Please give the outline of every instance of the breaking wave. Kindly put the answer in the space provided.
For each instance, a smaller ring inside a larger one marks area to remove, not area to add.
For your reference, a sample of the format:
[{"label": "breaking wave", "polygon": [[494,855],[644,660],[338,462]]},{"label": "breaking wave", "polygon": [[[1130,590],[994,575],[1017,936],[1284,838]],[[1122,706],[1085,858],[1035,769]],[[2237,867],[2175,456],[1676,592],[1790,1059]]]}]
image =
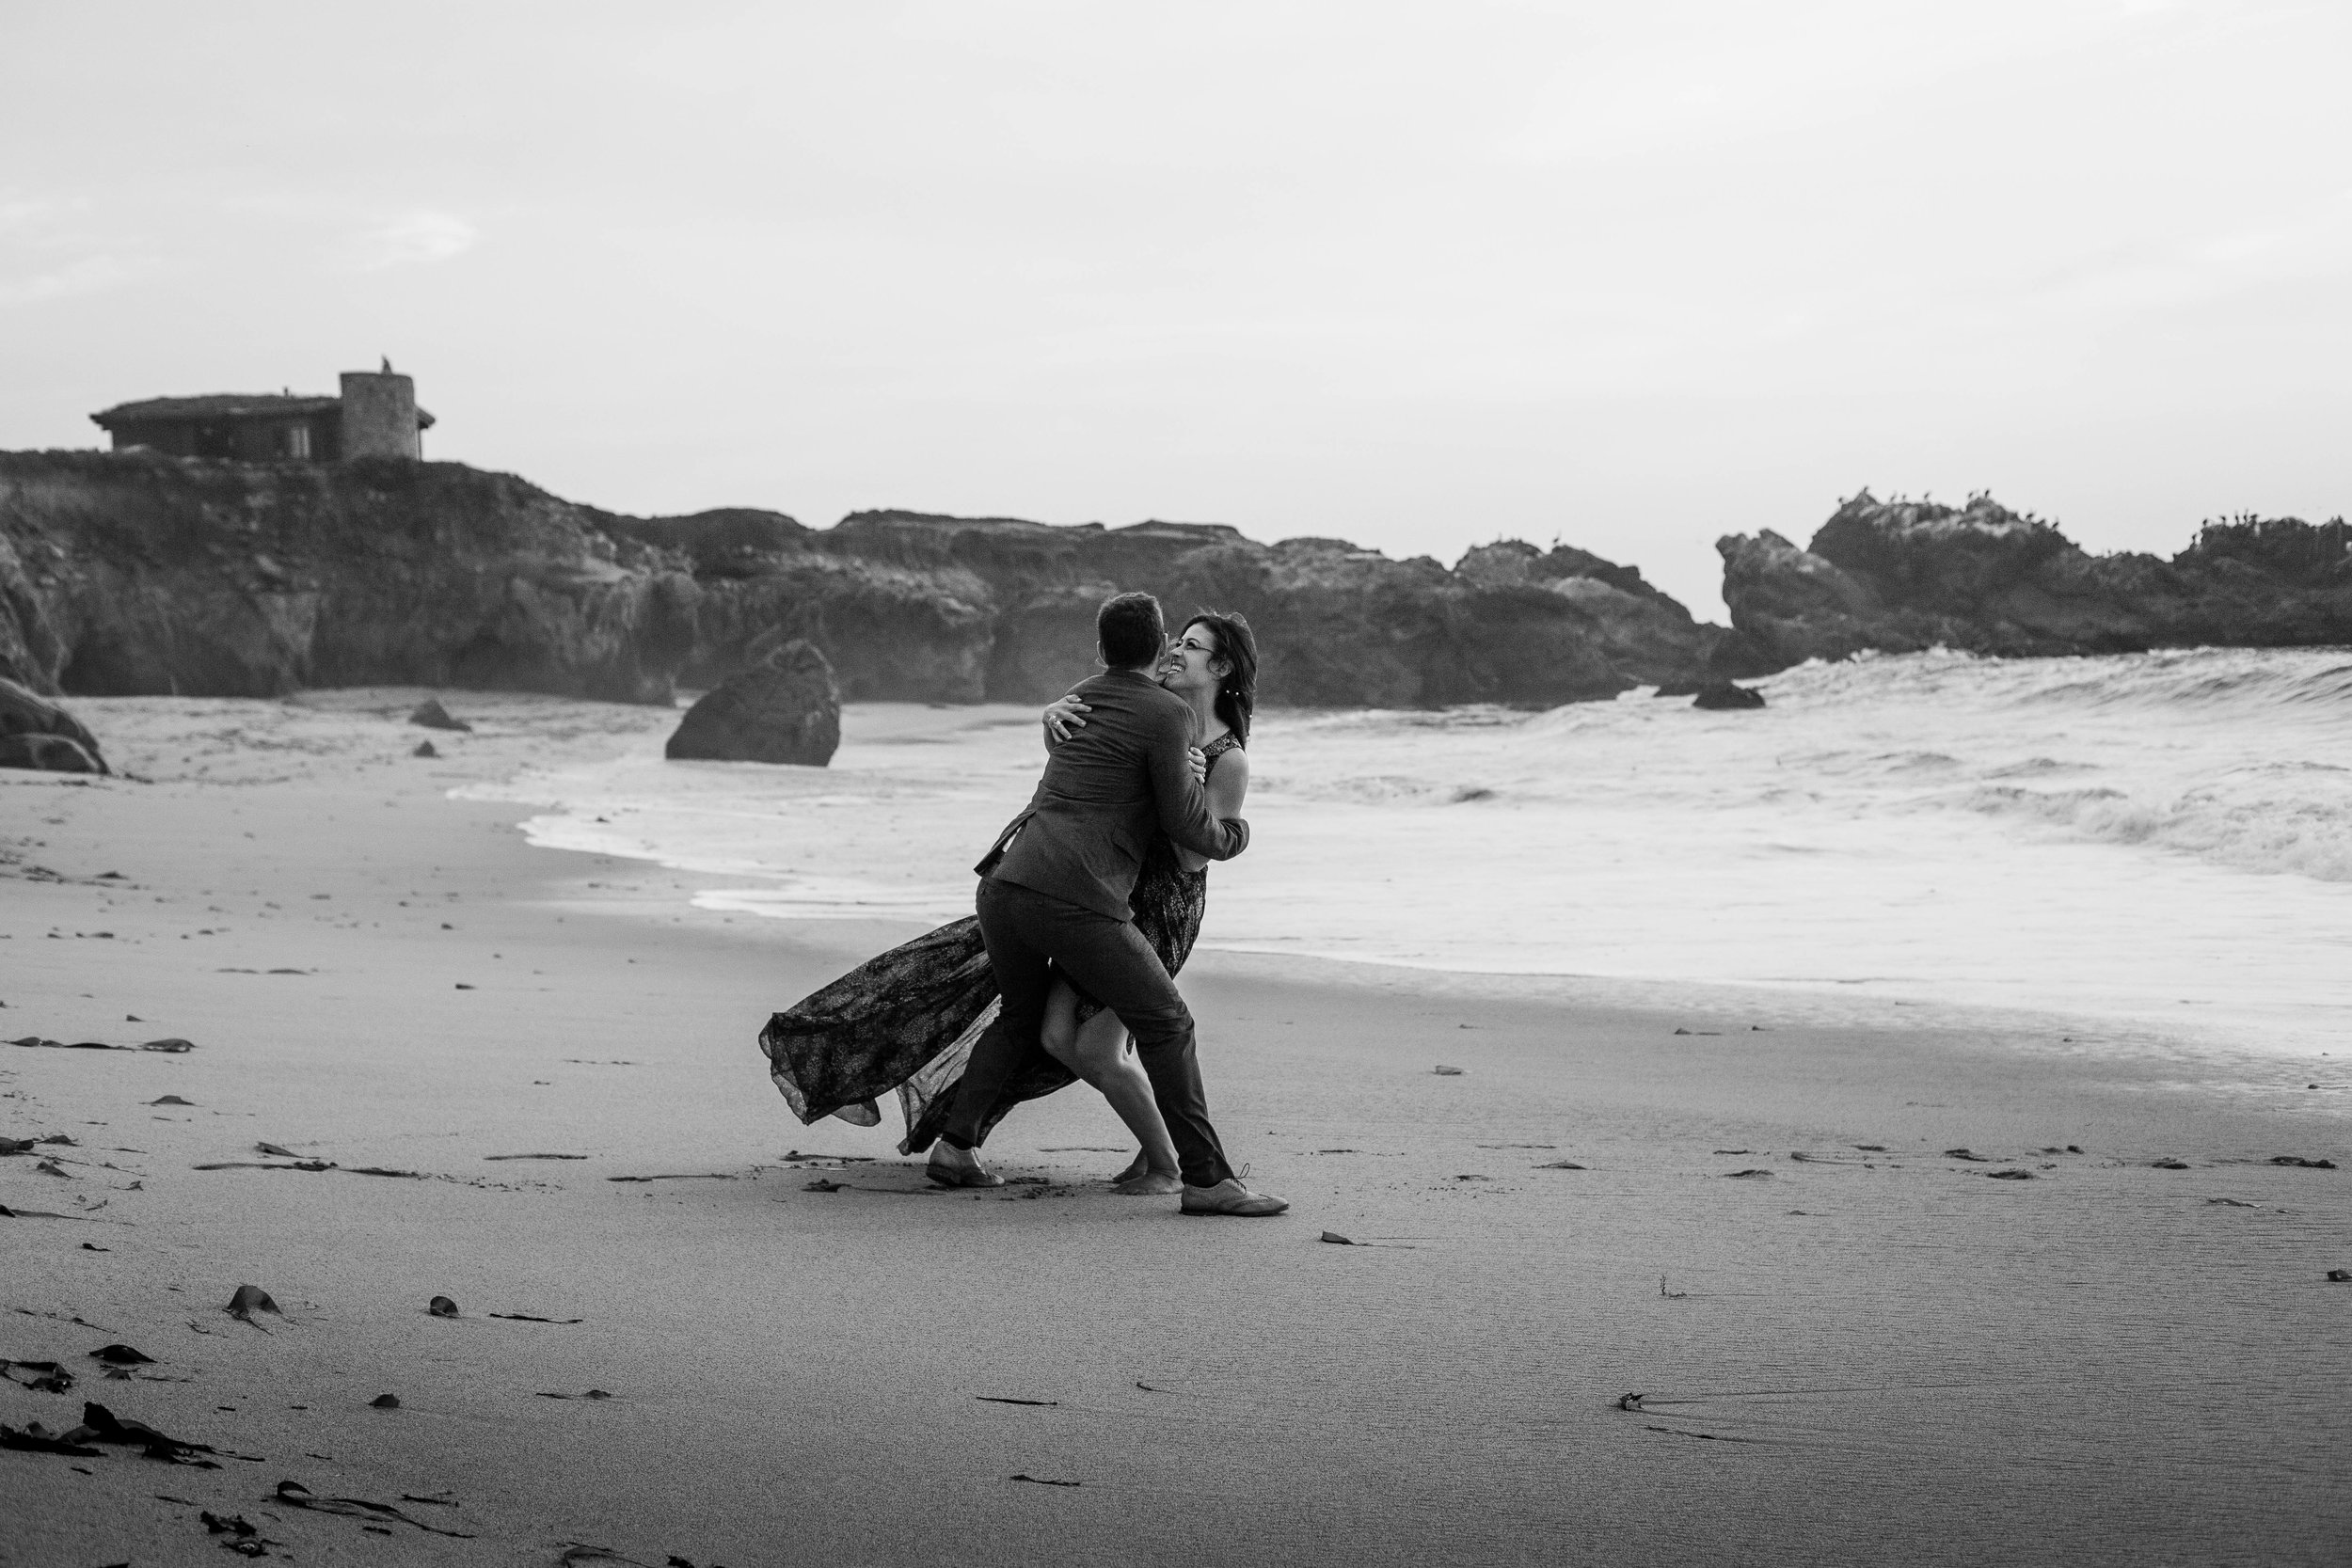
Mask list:
[{"label": "breaking wave", "polygon": [[2175,850],[2244,870],[2296,874],[2328,881],[2352,882],[2352,768],[2314,762],[2293,762],[2242,767],[2185,789],[2156,791],[2154,799],[2137,799],[2125,790],[2107,787],[2042,791],[2012,787],[1985,787],[1973,792],[1968,804],[1991,816],[2015,815],[2094,840]]},{"label": "breaking wave", "polygon": [[1658,702],[1638,698],[1524,716],[1487,707],[1440,715],[1364,713],[1291,718],[1283,732],[1305,742],[1262,774],[1270,786],[1337,803],[1439,806],[1493,799],[1574,807],[1645,798],[1662,809],[1759,805],[1815,806],[1861,816],[1964,810],[2037,833],[2177,852],[2236,869],[2352,882],[2352,663],[2344,651],[2229,649],[2085,658],[1997,660],[1945,652],[1808,664],[1762,683],[1772,705],[1764,714],[1728,714],[1707,725],[1660,724]]}]

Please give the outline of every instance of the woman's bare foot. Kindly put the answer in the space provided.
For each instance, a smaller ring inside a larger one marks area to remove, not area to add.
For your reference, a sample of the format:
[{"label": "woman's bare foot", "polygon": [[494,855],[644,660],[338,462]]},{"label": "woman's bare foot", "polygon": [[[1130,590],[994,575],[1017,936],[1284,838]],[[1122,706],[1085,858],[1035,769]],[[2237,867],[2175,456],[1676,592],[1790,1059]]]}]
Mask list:
[{"label": "woman's bare foot", "polygon": [[1184,1185],[1180,1175],[1174,1172],[1152,1170],[1147,1166],[1140,1175],[1120,1180],[1114,1185],[1114,1191],[1120,1196],[1168,1196],[1182,1193]]},{"label": "woman's bare foot", "polygon": [[1114,1186],[1137,1180],[1151,1169],[1148,1154],[1139,1151],[1124,1168],[1108,1180]]}]

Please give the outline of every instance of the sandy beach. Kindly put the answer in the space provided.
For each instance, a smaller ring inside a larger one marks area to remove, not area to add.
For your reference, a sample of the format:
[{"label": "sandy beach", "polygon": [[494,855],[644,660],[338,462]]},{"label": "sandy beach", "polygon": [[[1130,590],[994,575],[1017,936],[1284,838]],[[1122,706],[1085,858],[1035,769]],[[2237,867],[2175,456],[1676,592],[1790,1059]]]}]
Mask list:
[{"label": "sandy beach", "polygon": [[[1203,952],[1186,972],[1215,1113],[1234,1157],[1295,1207],[1280,1220],[1194,1222],[1102,1185],[1124,1156],[1115,1118],[1083,1088],[1016,1113],[989,1147],[1015,1185],[982,1195],[934,1192],[894,1150],[898,1127],[799,1126],[769,1082],[754,1037],[766,1017],[915,927],[763,919],[692,907],[706,880],[636,861],[531,847],[515,804],[451,800],[450,791],[666,729],[670,712],[445,692],[478,733],[431,736],[400,721],[421,692],[373,690],[271,702],[77,701],[123,778],[0,774],[0,1040],[193,1043],[185,1052],[0,1048],[0,1138],[63,1139],[0,1159],[0,1424],[71,1430],[90,1400],[207,1453],[0,1451],[1,1564],[218,1561],[208,1512],[289,1562],[764,1564],[1441,1562],[1615,1563],[2340,1563],[2352,1515],[2352,1076],[2339,1064],[2213,1051],[2097,1053],[2055,1035],[1910,1024],[1897,1008],[1831,1026],[1762,993],[1481,976]],[[244,1284],[275,1299],[248,1323],[223,1309]],[[116,1343],[150,1357],[115,1377],[89,1353]],[[39,1389],[24,1362],[56,1362],[72,1386]]]}]

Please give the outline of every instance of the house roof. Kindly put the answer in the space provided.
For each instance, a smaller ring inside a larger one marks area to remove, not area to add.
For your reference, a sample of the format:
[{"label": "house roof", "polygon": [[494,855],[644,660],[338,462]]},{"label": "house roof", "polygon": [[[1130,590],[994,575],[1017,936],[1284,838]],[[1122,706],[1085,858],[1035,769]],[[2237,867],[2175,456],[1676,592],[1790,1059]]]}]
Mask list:
[{"label": "house roof", "polygon": [[[232,420],[279,418],[339,412],[342,399],[338,396],[301,396],[279,394],[210,394],[201,396],[156,398],[122,404],[88,416],[100,427],[111,429],[119,425],[177,420]],[[418,409],[419,429],[430,429],[436,420],[428,411]]]}]

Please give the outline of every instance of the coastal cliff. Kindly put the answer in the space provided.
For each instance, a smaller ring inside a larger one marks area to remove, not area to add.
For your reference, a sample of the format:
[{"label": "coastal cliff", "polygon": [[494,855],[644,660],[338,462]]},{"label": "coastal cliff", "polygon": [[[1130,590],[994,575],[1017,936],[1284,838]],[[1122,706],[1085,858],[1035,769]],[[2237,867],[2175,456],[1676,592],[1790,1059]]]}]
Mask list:
[{"label": "coastal cliff", "polygon": [[132,453],[0,452],[0,673],[42,692],[266,696],[311,686],[408,684],[523,689],[630,702],[670,702],[675,686],[713,687],[782,641],[803,638],[831,661],[844,700],[1045,701],[1090,671],[1093,609],[1114,590],[1150,590],[1179,618],[1203,605],[1248,614],[1261,634],[1261,699],[1270,705],[1426,706],[1483,701],[1534,706],[1610,696],[1641,683],[1678,687],[1772,668],[1744,637],[1702,624],[1629,568],[1577,550],[1508,542],[1474,549],[1453,570],[1427,557],[1400,562],[1335,539],[1302,538],[1263,546],[1222,526],[1148,522],[1121,529],[867,511],[818,531],[780,514],[735,508],[675,517],[634,518],[563,500],[517,478],[445,463],[246,464]]},{"label": "coastal cliff", "polygon": [[2352,643],[2352,525],[2250,517],[2205,525],[2194,542],[2169,561],[2137,552],[2090,556],[2051,525],[1978,496],[1960,508],[1921,501],[1880,501],[1866,491],[1842,503],[1804,550],[1772,531],[1722,538],[1725,600],[1736,630],[1775,667],[1867,651],[1907,652],[1937,646],[2003,657],[2123,653],[2172,645],[2293,646]]},{"label": "coastal cliff", "polygon": [[663,554],[596,527],[593,515],[513,478],[453,466],[375,459],[331,465],[259,465],[137,454],[0,453],[0,671],[39,690],[103,695],[269,696],[308,686],[414,684],[519,689],[628,701],[668,700],[671,672],[692,650],[694,582]]},{"label": "coastal cliff", "polygon": [[1429,706],[1481,702],[1539,706],[1610,696],[1637,685],[1692,681],[1740,662],[1727,630],[1697,625],[1681,606],[1641,581],[1640,573],[1571,549],[1544,553],[1514,541],[1473,550],[1452,571],[1428,556],[1399,561],[1339,539],[1303,537],[1263,546],[1225,526],[1151,522],[1118,529],[867,511],[816,537],[819,548],[867,565],[977,583],[993,618],[982,690],[991,701],[1047,701],[1090,670],[1094,608],[1114,590],[1153,592],[1175,621],[1203,606],[1247,615],[1259,636],[1262,701],[1309,706]]}]

